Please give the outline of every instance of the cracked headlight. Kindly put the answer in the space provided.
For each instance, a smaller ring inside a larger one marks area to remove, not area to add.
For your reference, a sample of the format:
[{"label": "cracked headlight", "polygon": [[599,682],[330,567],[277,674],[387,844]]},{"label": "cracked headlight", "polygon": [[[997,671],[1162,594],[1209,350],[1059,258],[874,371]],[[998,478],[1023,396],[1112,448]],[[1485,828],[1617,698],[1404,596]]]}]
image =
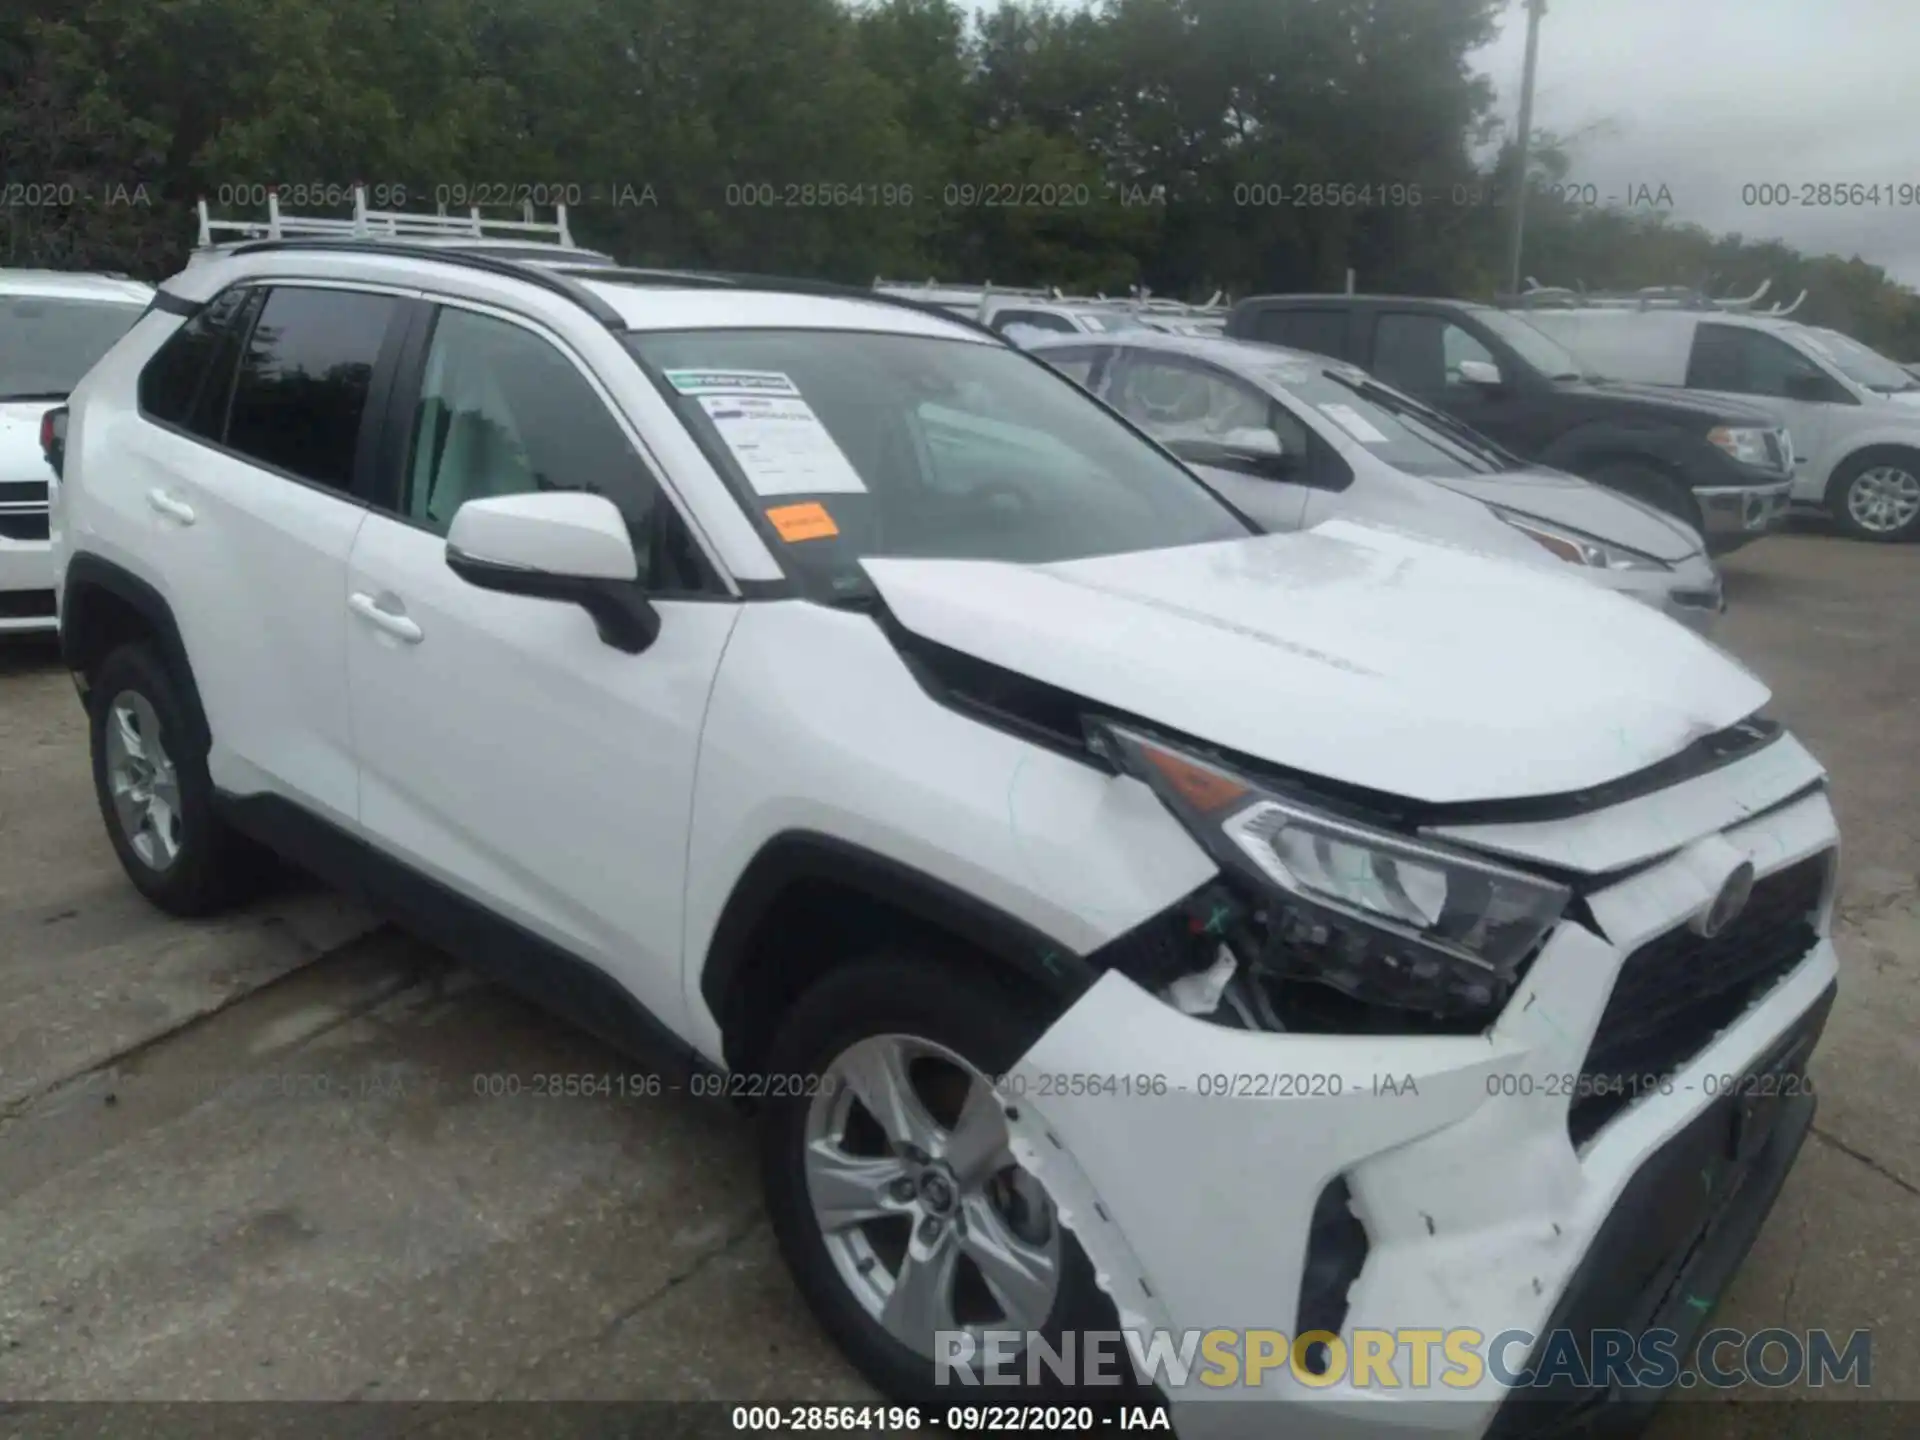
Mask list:
[{"label": "cracked headlight", "polygon": [[1440,1015],[1482,1014],[1507,999],[1521,968],[1560,919],[1571,897],[1567,887],[1450,847],[1376,828],[1283,796],[1211,761],[1117,725],[1099,727],[1104,749],[1121,768],[1145,782],[1223,866],[1255,883],[1266,897],[1269,943],[1262,964],[1286,977],[1316,980],[1364,1002]]},{"label": "cracked headlight", "polygon": [[1580,566],[1610,571],[1668,571],[1671,567],[1655,558],[1545,523],[1532,517],[1490,507],[1503,520],[1563,560]]}]

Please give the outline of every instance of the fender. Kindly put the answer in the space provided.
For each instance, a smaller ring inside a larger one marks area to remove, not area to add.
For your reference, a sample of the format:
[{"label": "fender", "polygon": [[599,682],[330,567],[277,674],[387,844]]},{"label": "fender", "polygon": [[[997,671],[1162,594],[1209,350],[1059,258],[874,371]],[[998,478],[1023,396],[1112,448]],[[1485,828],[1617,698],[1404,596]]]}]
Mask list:
[{"label": "fender", "polygon": [[1556,437],[1536,456],[1540,462],[1578,475],[1596,459],[1639,462],[1670,471],[1682,488],[1691,488],[1691,463],[1706,442],[1677,426],[1601,418],[1580,424]]},{"label": "fender", "polygon": [[84,703],[87,699],[87,671],[104,656],[110,635],[102,632],[114,621],[109,610],[122,607],[134,613],[153,637],[167,665],[181,681],[193,745],[203,752],[210,744],[210,730],[194,684],[192,667],[181,632],[168,602],[152,585],[118,564],[84,551],[72,555],[67,562],[59,608],[59,634],[63,661],[74,677]]},{"label": "fender", "polygon": [[1099,973],[1089,962],[1030,925],[941,880],[878,853],[822,833],[790,830],[768,839],[737,879],[717,923],[703,963],[699,992],[724,1031],[745,977],[743,969],[756,928],[783,893],[796,883],[819,881],[850,888],[907,913],[989,954],[1065,1005],[1089,988]]}]

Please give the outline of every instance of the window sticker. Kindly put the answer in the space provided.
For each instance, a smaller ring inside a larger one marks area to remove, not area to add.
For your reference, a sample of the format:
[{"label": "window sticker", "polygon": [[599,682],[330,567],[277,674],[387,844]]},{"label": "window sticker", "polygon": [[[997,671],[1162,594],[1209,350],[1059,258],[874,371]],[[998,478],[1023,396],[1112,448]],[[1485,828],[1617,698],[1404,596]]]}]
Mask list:
[{"label": "window sticker", "polygon": [[862,479],[819,418],[786,377],[765,372],[732,372],[735,376],[751,373],[789,385],[791,394],[702,391],[695,396],[757,495],[765,497],[795,494],[834,493],[858,494],[867,492]]},{"label": "window sticker", "polygon": [[1350,406],[1337,403],[1323,403],[1317,408],[1363,444],[1376,445],[1391,443],[1389,437],[1371,424],[1364,416]]},{"label": "window sticker", "polygon": [[833,537],[840,533],[838,527],[827,510],[816,501],[768,508],[765,514],[783,540],[789,543]]},{"label": "window sticker", "polygon": [[799,395],[798,389],[788,376],[781,372],[745,370],[677,369],[665,371],[666,378],[680,393],[692,396],[717,393]]}]

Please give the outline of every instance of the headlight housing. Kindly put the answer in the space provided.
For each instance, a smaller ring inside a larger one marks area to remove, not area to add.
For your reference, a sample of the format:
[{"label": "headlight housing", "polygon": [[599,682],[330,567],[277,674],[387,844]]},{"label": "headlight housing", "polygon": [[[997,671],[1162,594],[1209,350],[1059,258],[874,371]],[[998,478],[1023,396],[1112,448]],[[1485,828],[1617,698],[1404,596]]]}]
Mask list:
[{"label": "headlight housing", "polygon": [[1260,965],[1283,978],[1318,981],[1365,1003],[1444,1017],[1485,1016],[1508,998],[1522,968],[1561,917],[1572,895],[1566,887],[1453,848],[1369,826],[1278,793],[1216,763],[1117,724],[1095,727],[1103,749],[1120,768],[1144,781],[1224,867],[1254,883],[1264,897],[1269,940]]},{"label": "headlight housing", "polygon": [[[1791,459],[1790,441],[1784,431],[1758,427],[1738,427],[1716,426],[1707,433],[1708,440],[1736,460],[1755,467],[1784,471]],[[1774,444],[1769,445],[1770,436]]]},{"label": "headlight housing", "polygon": [[1669,566],[1658,559],[1549,524],[1532,517],[1496,508],[1495,514],[1561,559],[1583,567],[1616,572],[1625,571],[1654,572],[1670,570]]}]

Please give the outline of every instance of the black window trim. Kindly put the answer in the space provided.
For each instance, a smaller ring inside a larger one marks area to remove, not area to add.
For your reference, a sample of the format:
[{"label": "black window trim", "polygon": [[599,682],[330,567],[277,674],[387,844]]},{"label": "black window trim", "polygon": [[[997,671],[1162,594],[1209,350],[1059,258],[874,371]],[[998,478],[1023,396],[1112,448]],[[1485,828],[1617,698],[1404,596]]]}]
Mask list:
[{"label": "black window trim", "polygon": [[[369,384],[368,397],[361,418],[361,432],[356,445],[355,468],[347,490],[325,484],[225,444],[226,422],[221,427],[222,438],[217,441],[187,427],[159,418],[139,404],[136,378],[136,408],[143,421],[199,446],[325,496],[362,509],[372,509],[367,493],[370,477],[362,468],[368,456],[368,433],[377,426],[376,414],[383,415],[393,377],[391,361],[395,360],[396,337],[407,329],[400,321],[419,300],[415,291],[375,282],[365,284],[278,277],[250,277],[235,282],[207,301],[207,307],[230,290],[291,288],[347,290],[380,295],[399,302],[382,343]],[[242,355],[267,301],[255,303],[240,342]],[[163,348],[190,321],[184,321],[161,343]],[[227,419],[230,423],[233,393],[229,393]],[[160,354],[157,348],[148,365]],[[236,392],[239,365],[235,366]]]},{"label": "black window trim", "polygon": [[413,436],[412,430],[435,330],[442,312],[453,308],[513,325],[553,347],[574,366],[629,440],[659,501],[666,502],[698,555],[708,589],[666,589],[642,584],[649,601],[737,602],[747,596],[690,517],[676,490],[666,482],[660,464],[583,358],[560,336],[527,317],[489,303],[442,295],[429,295],[416,301],[418,306],[396,348],[393,382],[385,397],[377,434],[363,450],[372,483],[367,507],[382,518],[445,540],[442,532],[411,517],[403,508]]}]

